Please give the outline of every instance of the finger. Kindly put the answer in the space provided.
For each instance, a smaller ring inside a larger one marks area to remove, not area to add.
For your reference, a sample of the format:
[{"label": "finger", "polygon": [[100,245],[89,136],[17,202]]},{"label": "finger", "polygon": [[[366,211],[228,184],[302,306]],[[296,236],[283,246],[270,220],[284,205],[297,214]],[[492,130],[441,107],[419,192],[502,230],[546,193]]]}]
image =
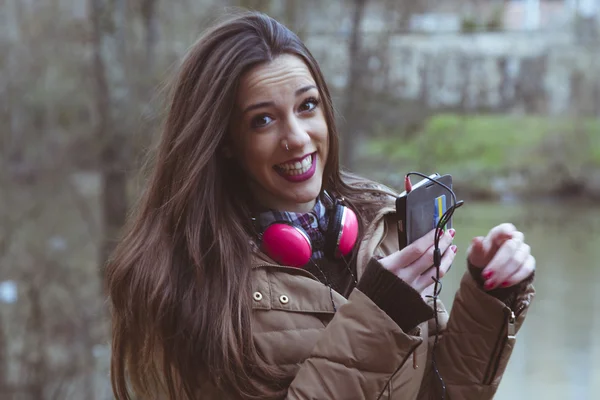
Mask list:
[{"label": "finger", "polygon": [[480,236],[473,238],[469,247],[467,250],[467,258],[472,265],[482,268],[486,265],[485,260],[485,255],[483,245],[484,237]]},{"label": "finger", "polygon": [[525,261],[517,271],[512,275],[506,279],[504,281],[501,285],[501,287],[508,287],[516,285],[520,283],[524,280],[528,278],[534,271],[536,266],[536,262],[535,258],[530,254]]},{"label": "finger", "polygon": [[[439,274],[440,279],[443,278],[450,269],[455,258],[458,249],[456,245],[452,245],[442,258],[440,265]],[[434,282],[434,278],[436,278],[436,267],[431,267],[415,280],[415,287],[420,288],[426,288]]]},{"label": "finger", "polygon": [[[475,248],[476,251],[472,251],[472,245],[467,252],[467,258],[472,265],[482,268],[488,265],[498,250],[506,240],[513,239],[520,241],[524,241],[524,233],[517,231],[509,232],[510,226],[512,224],[508,224],[509,226],[501,229],[497,227],[495,232],[492,234],[496,235],[494,240],[488,238],[482,238],[481,246]],[[473,239],[473,243],[476,243],[479,237]],[[506,229],[503,232],[502,229]]]},{"label": "finger", "polygon": [[511,223],[505,223],[498,225],[491,229],[487,236],[490,237],[494,237],[502,235],[512,235],[512,233],[517,231],[517,228]]},{"label": "finger", "polygon": [[395,257],[391,261],[394,265],[393,271],[396,271],[403,267],[407,266],[413,263],[431,248],[433,247],[435,235],[435,229],[434,229],[425,235],[412,243],[403,249],[395,253]]},{"label": "finger", "polygon": [[[517,247],[513,254],[504,263],[499,265],[495,263],[495,258],[490,264],[490,266],[485,269],[482,274],[486,280],[485,285],[485,289],[492,289],[501,285],[510,277],[520,269],[530,255],[530,246],[524,243],[515,242]],[[507,247],[511,247],[514,240],[513,238],[504,244],[498,254]]]},{"label": "finger", "polygon": [[498,275],[500,268],[512,258],[522,243],[519,242],[513,239],[509,239],[502,245],[487,264],[483,270],[482,275],[486,280],[490,279],[492,276],[496,277]]},{"label": "finger", "polygon": [[492,228],[484,240],[484,251],[488,254],[494,254],[504,241],[512,237],[513,233],[517,231],[516,227],[510,223],[503,223]]},{"label": "finger", "polygon": [[[428,251],[424,254],[417,260],[413,263],[405,267],[411,271],[411,277],[414,279],[425,271],[430,268],[434,265],[434,245],[428,249]],[[439,243],[439,247],[441,254],[445,254],[452,243],[455,233],[454,229],[447,232],[443,233]]]},{"label": "finger", "polygon": [[511,232],[501,232],[497,233],[497,234],[493,240],[492,252],[492,256],[507,240],[514,239],[521,242],[524,242],[524,234],[519,231],[515,231]]},{"label": "finger", "polygon": [[517,231],[516,231],[512,233],[512,237],[510,238],[523,242],[525,241],[525,237],[523,232]]}]

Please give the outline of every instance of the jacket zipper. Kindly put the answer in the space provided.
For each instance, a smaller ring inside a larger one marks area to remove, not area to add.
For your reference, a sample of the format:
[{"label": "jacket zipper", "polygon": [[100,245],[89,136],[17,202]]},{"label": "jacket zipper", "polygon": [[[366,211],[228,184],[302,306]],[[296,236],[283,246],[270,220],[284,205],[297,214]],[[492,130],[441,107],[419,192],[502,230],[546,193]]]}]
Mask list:
[{"label": "jacket zipper", "polygon": [[506,308],[508,316],[505,321],[501,330],[498,338],[496,347],[494,348],[492,360],[488,365],[483,383],[485,385],[490,385],[496,376],[499,368],[501,359],[509,339],[514,339],[516,334],[516,319],[526,307],[523,303],[519,308],[516,313],[508,307]]}]

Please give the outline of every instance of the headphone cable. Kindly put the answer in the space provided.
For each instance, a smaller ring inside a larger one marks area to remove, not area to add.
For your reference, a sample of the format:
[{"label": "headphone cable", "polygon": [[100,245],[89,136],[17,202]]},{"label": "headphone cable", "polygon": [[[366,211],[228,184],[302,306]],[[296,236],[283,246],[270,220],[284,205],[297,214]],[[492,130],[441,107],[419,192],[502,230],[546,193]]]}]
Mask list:
[{"label": "headphone cable", "polygon": [[441,186],[451,194],[452,200],[452,204],[443,214],[436,225],[434,243],[434,264],[436,275],[432,279],[434,283],[433,295],[426,296],[433,299],[434,316],[435,326],[435,333],[434,342],[432,348],[432,366],[437,377],[440,383],[442,395],[440,399],[445,400],[446,386],[437,365],[436,354],[436,350],[439,340],[439,332],[440,328],[439,323],[437,302],[442,289],[442,284],[440,276],[440,270],[442,255],[439,246],[439,242],[446,225],[449,223],[456,209],[463,205],[463,201],[457,201],[456,196],[453,190],[443,183],[435,179],[418,172],[408,172],[404,181],[410,183],[410,176],[415,175],[419,176]]}]

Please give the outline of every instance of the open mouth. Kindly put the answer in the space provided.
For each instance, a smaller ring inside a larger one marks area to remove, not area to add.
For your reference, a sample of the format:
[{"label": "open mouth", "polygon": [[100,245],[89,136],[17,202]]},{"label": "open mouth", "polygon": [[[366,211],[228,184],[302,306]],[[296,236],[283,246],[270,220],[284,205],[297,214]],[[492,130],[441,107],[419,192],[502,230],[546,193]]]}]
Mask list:
[{"label": "open mouth", "polygon": [[288,181],[297,182],[303,181],[311,178],[315,171],[316,167],[316,152],[304,156],[302,159],[275,165],[274,168],[277,173]]}]

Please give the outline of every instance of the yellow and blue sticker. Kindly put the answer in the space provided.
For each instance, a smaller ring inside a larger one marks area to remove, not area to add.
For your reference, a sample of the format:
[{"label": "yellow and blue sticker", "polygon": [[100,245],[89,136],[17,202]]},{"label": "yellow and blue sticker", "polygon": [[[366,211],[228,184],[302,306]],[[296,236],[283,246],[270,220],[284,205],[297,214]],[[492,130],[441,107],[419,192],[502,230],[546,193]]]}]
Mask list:
[{"label": "yellow and blue sticker", "polygon": [[438,224],[440,220],[446,211],[446,197],[445,195],[441,195],[434,200],[434,215],[433,228],[437,227]]}]

